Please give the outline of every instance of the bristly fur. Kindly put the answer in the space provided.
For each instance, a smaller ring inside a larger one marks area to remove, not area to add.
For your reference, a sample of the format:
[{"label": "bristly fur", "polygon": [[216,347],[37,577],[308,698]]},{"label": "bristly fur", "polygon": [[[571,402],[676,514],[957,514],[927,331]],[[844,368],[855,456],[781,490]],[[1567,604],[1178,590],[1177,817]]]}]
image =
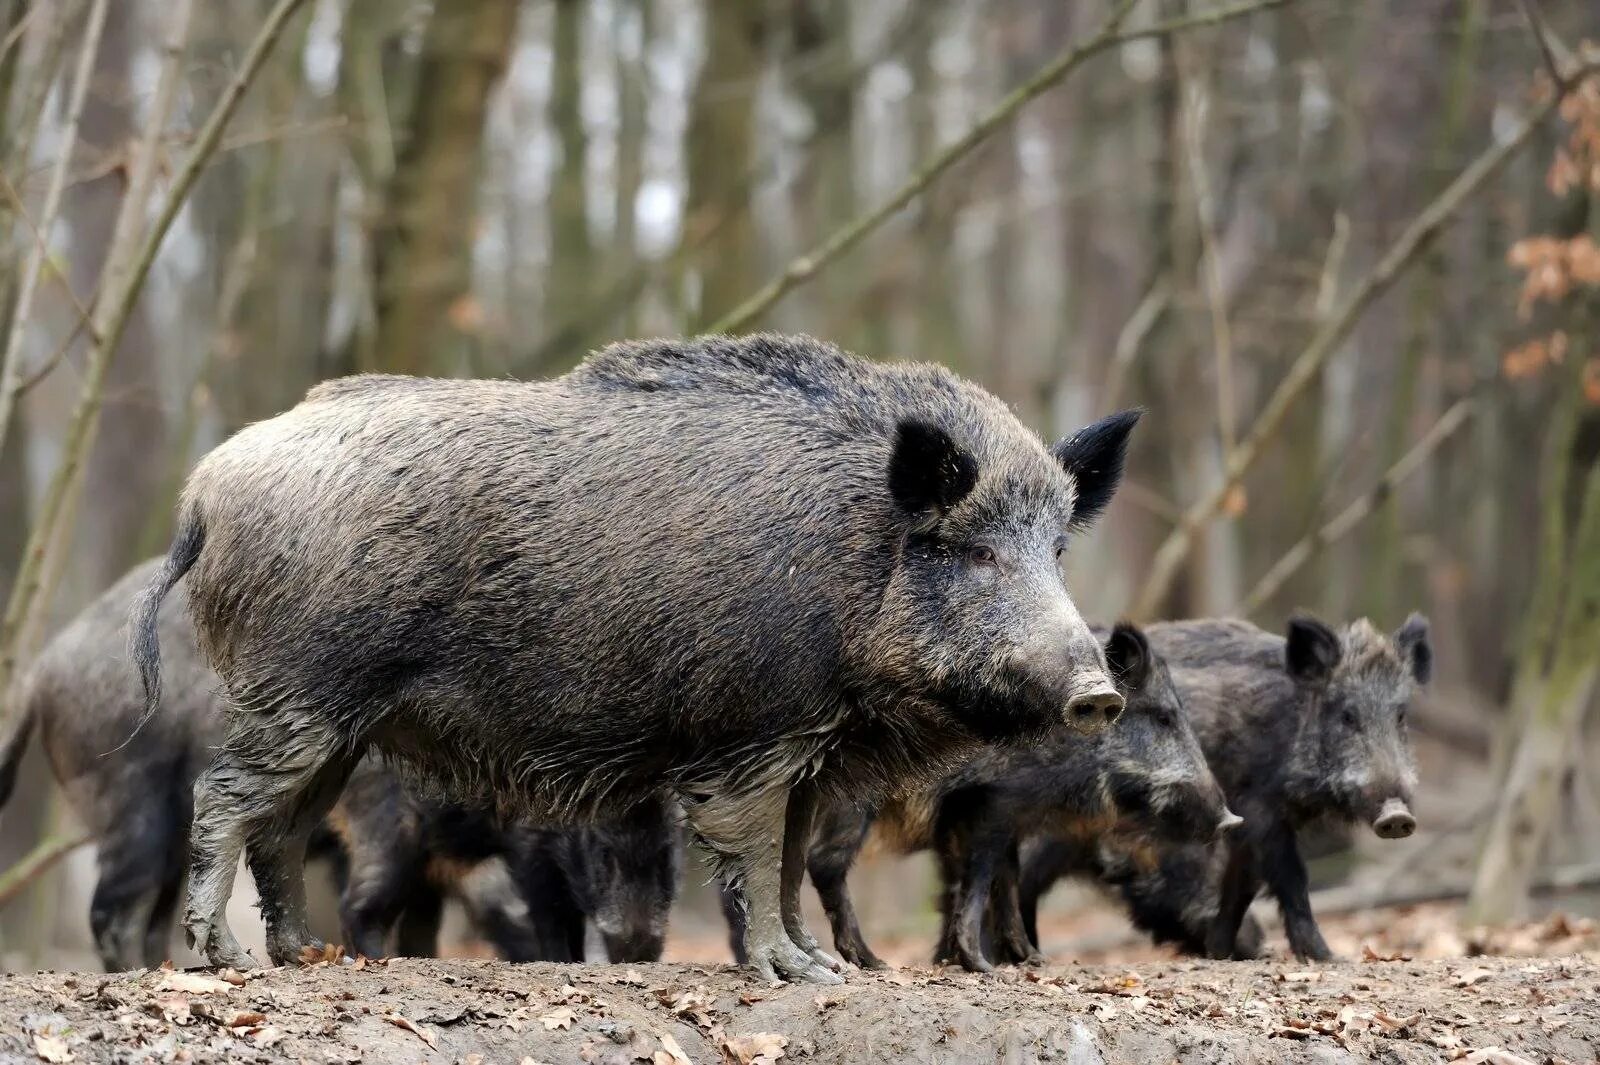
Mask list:
[{"label": "bristly fur", "polygon": [[[319,386],[293,411],[244,429],[197,465],[182,502],[205,530],[205,546],[188,578],[199,641],[237,709],[224,750],[199,790],[196,847],[200,908],[219,914],[227,857],[253,825],[288,808],[312,809],[370,747],[411,766],[456,794],[543,819],[572,820],[619,814],[663,788],[679,796],[697,833],[748,873],[797,779],[828,794],[878,793],[932,773],[979,739],[1031,733],[1058,719],[1069,700],[1111,692],[1099,651],[1062,586],[1053,545],[1082,519],[1073,498],[1104,502],[1115,487],[1111,461],[1069,470],[993,396],[936,366],[867,363],[809,338],[760,335],[614,344],[563,377],[542,383],[369,379]],[[897,450],[942,438],[959,446],[920,486],[942,510],[935,529],[907,514],[890,489]],[[970,537],[992,537],[1018,568],[1003,597],[955,580]],[[1085,453],[1118,453],[1130,421]],[[198,915],[190,927],[204,940],[218,929]],[[213,960],[235,956],[232,943],[208,946]]]}]

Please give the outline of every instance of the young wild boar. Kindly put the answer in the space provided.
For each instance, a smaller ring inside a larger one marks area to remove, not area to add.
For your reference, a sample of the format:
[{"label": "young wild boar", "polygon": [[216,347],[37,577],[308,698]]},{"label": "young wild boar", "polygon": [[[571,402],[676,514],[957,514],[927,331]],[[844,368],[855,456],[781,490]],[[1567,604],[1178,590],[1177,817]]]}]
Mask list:
[{"label": "young wild boar", "polygon": [[[931,846],[937,853],[943,882],[943,925],[935,961],[956,961],[974,972],[991,970],[983,945],[986,918],[994,914],[997,954],[1010,961],[1037,959],[1023,931],[1015,896],[1017,847],[1023,836],[1059,836],[1086,847],[1113,833],[1165,841],[1208,841],[1238,825],[1211,773],[1168,672],[1137,627],[1121,623],[1106,636],[1105,653],[1126,709],[1117,726],[1089,740],[1059,730],[1033,746],[1006,745],[986,748],[928,792],[886,803],[877,819],[891,842],[904,853]],[[870,968],[883,965],[864,942],[844,880],[873,818],[849,806],[829,810],[808,855],[808,867],[834,930],[836,949],[850,961]]]},{"label": "young wild boar", "polygon": [[513,832],[512,868],[523,897],[527,899],[543,941],[550,945],[549,960],[584,962],[586,921],[594,922],[611,963],[660,961],[664,947],[668,920],[682,868],[682,840],[669,803],[658,797],[639,804],[620,823],[555,830],[522,828]]},{"label": "young wild boar", "polygon": [[[1058,881],[1072,876],[1112,891],[1126,905],[1131,922],[1157,943],[1172,943],[1183,952],[1205,957],[1210,929],[1216,919],[1221,871],[1226,859],[1225,845],[1109,837],[1093,841],[1038,837],[1023,845],[1017,894],[1020,918],[1027,944],[1036,950],[1041,943],[1037,927],[1038,900]],[[1259,957],[1264,932],[1253,914],[1245,914],[1231,956],[1239,959]],[[1002,960],[1021,961],[1025,958],[1001,950]]]},{"label": "young wild boar", "polygon": [[1283,639],[1238,620],[1200,620],[1153,625],[1147,630],[1152,644],[1171,667],[1213,771],[1244,823],[1228,840],[1217,915],[1206,945],[1211,957],[1233,956],[1244,913],[1263,884],[1279,902],[1291,950],[1300,958],[1331,958],[1311,910],[1306,870],[1296,839],[1296,829],[1325,819],[1367,823],[1380,838],[1399,838],[1412,834],[1416,824],[1409,807],[1415,774],[1405,714],[1417,687],[1430,679],[1432,660],[1427,621],[1414,613],[1391,638],[1362,619],[1336,630],[1310,617],[1293,618]]},{"label": "young wild boar", "polygon": [[717,855],[749,905],[750,958],[762,976],[837,982],[834,963],[805,931],[797,906],[805,843],[816,797],[881,792],[937,771],[979,741],[1035,733],[1063,720],[1102,729],[1121,709],[1097,646],[1064,587],[1060,566],[1068,538],[1110,502],[1136,413],[1112,416],[1047,449],[998,399],[938,367],[864,362],[809,338],[760,336],[615,344],[557,380],[533,383],[360,377],[318,386],[291,412],[245,428],[201,461],[186,485],[170,559],[135,612],[131,645],[154,706],[160,693],[155,604],[186,573],[199,638],[235,709],[222,750],[197,785],[186,929],[214,965],[250,965],[222,916],[241,849],[260,886],[272,960],[294,960],[308,944],[300,869],[307,835],[367,749],[394,756],[450,790],[543,818],[615,817],[665,790],[683,804],[690,827]]}]

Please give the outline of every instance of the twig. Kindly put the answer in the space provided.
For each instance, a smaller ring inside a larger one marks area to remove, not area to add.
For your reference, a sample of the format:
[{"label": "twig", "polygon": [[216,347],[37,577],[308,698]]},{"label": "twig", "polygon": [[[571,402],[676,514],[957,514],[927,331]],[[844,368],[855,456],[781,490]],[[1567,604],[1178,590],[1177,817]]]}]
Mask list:
[{"label": "twig", "polygon": [[90,841],[88,835],[53,835],[42,841],[13,865],[0,874],[0,907],[4,907],[44,873],[69,854]]},{"label": "twig", "polygon": [[1210,522],[1283,424],[1289,409],[1349,334],[1368,307],[1392,285],[1453,217],[1508,161],[1530,143],[1536,130],[1580,80],[1600,68],[1599,61],[1587,64],[1530,113],[1519,129],[1481,154],[1409,223],[1403,232],[1308,343],[1268,401],[1249,432],[1226,457],[1223,477],[1207,494],[1191,506],[1154,555],[1149,572],[1129,614],[1137,620],[1154,614],[1191,549],[1197,532]]},{"label": "twig", "polygon": [[1117,410],[1126,375],[1136,358],[1143,343],[1171,302],[1171,285],[1164,273],[1155,279],[1119,332],[1097,408],[1103,410]]},{"label": "twig", "polygon": [[[57,527],[77,486],[92,439],[109,362],[126,327],[135,302],[162,243],[229,122],[289,20],[306,0],[278,0],[207,120],[194,147],[174,177],[158,216],[145,234],[125,273],[118,273],[119,288],[106,288],[95,310],[102,341],[91,349],[82,390],[72,413],[62,446],[64,457],[46,489],[39,514],[23,550],[0,629],[0,692],[7,691],[19,653],[20,637],[39,597],[47,546],[56,540]],[[108,285],[112,275],[108,272],[102,280]]]},{"label": "twig", "polygon": [[1518,4],[1526,21],[1554,85],[1560,86],[1566,78],[1563,68],[1570,65],[1570,56],[1558,56],[1557,50],[1566,51],[1552,33],[1535,4],[1535,0],[1518,0]]},{"label": "twig", "polygon": [[1346,535],[1388,498],[1398,486],[1420,467],[1430,454],[1459,429],[1475,411],[1475,399],[1469,397],[1456,401],[1412,447],[1386,471],[1370,489],[1325,524],[1301,538],[1269,569],[1233,612],[1244,617],[1251,615],[1276,593],[1291,576],[1314,557]]},{"label": "twig", "polygon": [[17,393],[16,384],[21,376],[20,360],[22,339],[29,323],[39,280],[47,253],[45,242],[57,219],[70,160],[77,138],[108,6],[107,0],[96,0],[89,14],[72,86],[57,160],[51,176],[39,222],[41,238],[31,250],[26,263],[3,354],[0,358],[0,449],[4,448]]},{"label": "twig", "polygon": [[841,227],[808,252],[791,261],[781,274],[709,327],[708,333],[733,333],[743,331],[792,290],[812,280],[820,270],[859,244],[862,240],[914,200],[938,178],[987,140],[994,132],[1009,122],[1026,104],[1054,86],[1089,58],[1130,41],[1159,37],[1221,23],[1285,5],[1294,0],[1248,0],[1193,15],[1157,22],[1138,30],[1120,31],[1120,27],[1139,0],[1121,0],[1093,37],[1066,50],[1006,96],[953,143],[939,153],[883,203]]},{"label": "twig", "polygon": [[[0,171],[0,191],[4,192],[17,216],[21,218],[33,237],[35,251],[47,260],[49,252],[48,243],[44,233],[32,218],[15,187],[4,173]],[[78,320],[73,330],[74,334],[87,329],[92,337],[97,335],[94,331],[89,309],[78,297],[68,280],[52,267],[50,272],[55,275],[77,314]]]}]

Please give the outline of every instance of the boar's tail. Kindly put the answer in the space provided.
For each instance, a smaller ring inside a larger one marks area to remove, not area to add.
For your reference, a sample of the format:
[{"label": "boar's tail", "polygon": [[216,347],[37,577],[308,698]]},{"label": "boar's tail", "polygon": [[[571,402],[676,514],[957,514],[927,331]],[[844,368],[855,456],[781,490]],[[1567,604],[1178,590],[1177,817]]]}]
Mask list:
[{"label": "boar's tail", "polygon": [[35,716],[33,700],[26,692],[26,685],[22,685],[22,693],[17,700],[18,711],[5,736],[0,741],[0,807],[8,801],[13,791],[18,768],[34,728]]},{"label": "boar's tail", "polygon": [[139,670],[145,697],[144,711],[129,740],[140,731],[157,710],[161,695],[160,652],[157,622],[160,605],[166,595],[197,561],[205,542],[205,531],[197,507],[192,504],[182,512],[174,541],[164,562],[147,587],[136,596],[131,607],[128,642],[129,655]]}]

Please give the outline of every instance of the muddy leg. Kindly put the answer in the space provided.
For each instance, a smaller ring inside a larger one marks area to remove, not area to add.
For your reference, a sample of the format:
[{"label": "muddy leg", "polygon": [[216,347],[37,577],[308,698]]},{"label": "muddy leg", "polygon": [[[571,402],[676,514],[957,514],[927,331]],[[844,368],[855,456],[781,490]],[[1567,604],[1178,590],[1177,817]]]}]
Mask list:
[{"label": "muddy leg", "polygon": [[784,926],[792,941],[821,965],[836,971],[842,967],[839,960],[823,950],[804,924],[801,910],[800,893],[813,834],[816,806],[816,796],[813,788],[800,784],[790,789],[786,812],[781,872],[781,905]]},{"label": "muddy leg", "polygon": [[306,765],[297,772],[289,772],[287,782],[280,777],[281,811],[258,825],[248,838],[247,858],[260,898],[260,907],[266,927],[267,950],[274,964],[296,963],[307,948],[322,950],[323,942],[312,935],[307,924],[304,872],[307,846],[311,833],[333,807],[355,763],[352,759],[324,758],[319,755],[306,757]]},{"label": "muddy leg", "polygon": [[214,967],[253,968],[255,963],[233,936],[226,922],[225,909],[232,892],[237,865],[250,824],[259,811],[260,778],[243,764],[238,755],[225,746],[194,785],[194,810],[184,925],[188,944],[202,954]]},{"label": "muddy leg", "polygon": [[788,787],[778,785],[753,795],[716,796],[686,803],[687,818],[696,835],[718,858],[731,885],[741,894],[746,920],[745,948],[751,964],[763,978],[773,982],[786,978],[832,984],[843,982],[839,975],[823,965],[794,942],[784,922],[781,871],[785,848],[783,841],[788,802]]}]

